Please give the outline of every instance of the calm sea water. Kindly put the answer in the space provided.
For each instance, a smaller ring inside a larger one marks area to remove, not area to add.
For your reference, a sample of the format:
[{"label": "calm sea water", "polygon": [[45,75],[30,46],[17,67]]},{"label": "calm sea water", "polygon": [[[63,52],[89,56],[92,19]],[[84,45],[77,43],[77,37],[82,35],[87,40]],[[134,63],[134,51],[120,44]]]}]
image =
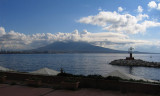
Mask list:
[{"label": "calm sea water", "polygon": [[[109,62],[116,59],[124,59],[129,54],[2,54],[0,56],[0,66],[3,66],[12,69],[24,72],[28,72],[36,70],[41,68],[46,67],[59,71],[61,67],[65,70],[65,72],[71,73],[74,74],[83,74],[81,75],[97,74],[104,75],[112,71],[116,70],[120,70],[123,72],[138,76],[150,79],[160,80],[160,68],[156,68],[140,67],[132,67],[120,66],[110,65]],[[160,62],[160,54],[134,54],[134,56],[136,59],[140,59],[148,61]]]}]

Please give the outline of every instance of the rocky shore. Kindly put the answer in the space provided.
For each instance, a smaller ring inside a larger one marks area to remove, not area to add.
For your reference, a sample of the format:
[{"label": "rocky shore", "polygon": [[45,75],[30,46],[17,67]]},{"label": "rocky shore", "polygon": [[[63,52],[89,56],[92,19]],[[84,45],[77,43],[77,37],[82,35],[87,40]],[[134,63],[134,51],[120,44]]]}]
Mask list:
[{"label": "rocky shore", "polygon": [[160,62],[152,62],[144,61],[139,59],[131,60],[122,59],[118,59],[118,60],[111,61],[110,64],[113,65],[127,66],[138,66],[147,67],[151,67],[160,68]]}]

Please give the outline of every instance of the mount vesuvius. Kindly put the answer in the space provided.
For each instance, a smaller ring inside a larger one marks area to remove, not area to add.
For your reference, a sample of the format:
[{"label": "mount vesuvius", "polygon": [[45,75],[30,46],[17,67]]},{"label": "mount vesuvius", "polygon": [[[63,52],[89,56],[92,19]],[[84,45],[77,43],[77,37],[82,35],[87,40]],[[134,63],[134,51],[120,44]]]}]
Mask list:
[{"label": "mount vesuvius", "polygon": [[127,51],[114,50],[112,49],[102,47],[98,46],[95,46],[89,43],[85,42],[75,42],[69,41],[67,42],[55,42],[46,46],[31,50],[33,52],[37,52],[44,53],[42,52],[47,53],[126,53]]}]

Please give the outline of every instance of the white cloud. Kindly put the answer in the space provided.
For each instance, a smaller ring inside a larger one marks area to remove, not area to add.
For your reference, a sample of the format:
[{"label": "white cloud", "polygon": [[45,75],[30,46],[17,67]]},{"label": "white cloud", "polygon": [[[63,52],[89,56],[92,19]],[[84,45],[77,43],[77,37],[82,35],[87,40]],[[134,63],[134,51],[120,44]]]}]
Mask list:
[{"label": "white cloud", "polygon": [[[86,31],[88,30],[82,30],[84,31],[80,32],[77,30],[72,31],[74,32],[68,33],[64,33],[60,32],[56,34],[46,33],[40,33],[29,35],[25,35],[25,34],[12,31],[8,32],[5,32],[5,29],[2,27],[0,27],[0,31],[1,30],[6,34],[1,35],[0,40],[0,48],[5,49],[15,50],[18,49],[32,49],[47,45],[57,41],[79,41],[88,42],[95,45],[104,47],[108,48],[125,50],[129,47],[131,46],[135,47],[148,46],[156,46],[160,44],[158,40],[153,42],[145,40],[138,40],[130,39],[127,35],[122,33],[106,32],[93,33]],[[151,25],[154,26],[156,25],[152,22],[147,22],[147,21],[143,24],[147,26]]]},{"label": "white cloud", "polygon": [[5,30],[3,27],[0,27],[0,36],[3,36],[5,33],[6,35]]},{"label": "white cloud", "polygon": [[98,11],[102,11],[102,8],[98,8]]},{"label": "white cloud", "polygon": [[160,4],[159,2],[157,9],[158,10],[160,10]]},{"label": "white cloud", "polygon": [[[160,23],[158,22],[152,21],[148,21],[149,16],[145,14],[140,14],[136,16],[134,16],[130,14],[120,14],[116,12],[102,11],[97,14],[98,15],[93,16],[92,14],[92,16],[84,17],[80,18],[78,22],[82,23],[95,25],[100,26],[105,30],[110,31],[119,32],[128,33],[132,34],[143,33],[145,32],[147,28],[153,27],[160,26]],[[147,26],[146,23],[149,23]]]},{"label": "white cloud", "polygon": [[151,1],[148,3],[148,7],[153,8],[157,8],[157,5],[155,1]]},{"label": "white cloud", "polygon": [[122,12],[123,10],[123,8],[122,7],[118,7],[118,12]]},{"label": "white cloud", "polygon": [[139,5],[137,10],[139,13],[143,12],[143,8],[140,6]]},{"label": "white cloud", "polygon": [[138,21],[141,21],[146,18],[148,19],[150,17],[146,14],[138,14],[136,17]]},{"label": "white cloud", "polygon": [[160,10],[160,3],[156,3],[155,1],[152,1],[148,3],[148,7],[151,9],[155,9]]}]

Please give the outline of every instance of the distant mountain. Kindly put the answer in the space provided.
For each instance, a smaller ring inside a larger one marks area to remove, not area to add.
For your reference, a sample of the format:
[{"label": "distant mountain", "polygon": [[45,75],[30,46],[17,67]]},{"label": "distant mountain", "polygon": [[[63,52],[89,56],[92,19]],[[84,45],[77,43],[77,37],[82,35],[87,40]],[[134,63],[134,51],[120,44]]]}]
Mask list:
[{"label": "distant mountain", "polygon": [[37,52],[42,53],[40,52],[44,53],[42,52],[47,53],[127,53],[127,51],[113,50],[114,49],[105,48],[97,46],[95,46],[89,43],[83,42],[55,42],[46,46],[42,47],[32,50],[32,52]]}]

